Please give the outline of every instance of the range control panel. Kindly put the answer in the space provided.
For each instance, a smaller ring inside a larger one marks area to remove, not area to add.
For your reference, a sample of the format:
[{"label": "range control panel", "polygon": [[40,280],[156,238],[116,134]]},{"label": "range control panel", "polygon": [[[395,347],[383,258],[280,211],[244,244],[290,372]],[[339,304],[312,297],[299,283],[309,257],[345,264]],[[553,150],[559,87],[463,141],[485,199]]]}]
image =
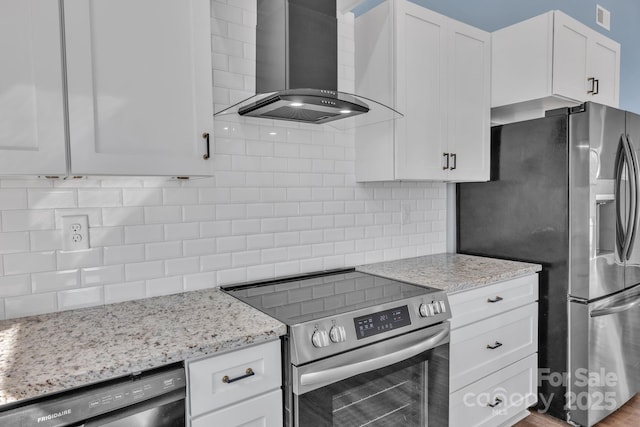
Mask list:
[{"label": "range control panel", "polygon": [[292,329],[292,338],[296,343],[292,347],[294,363],[303,363],[362,346],[376,341],[431,325],[439,323],[450,318],[448,299],[443,292],[437,292],[428,296],[412,299],[354,312],[296,325]]}]

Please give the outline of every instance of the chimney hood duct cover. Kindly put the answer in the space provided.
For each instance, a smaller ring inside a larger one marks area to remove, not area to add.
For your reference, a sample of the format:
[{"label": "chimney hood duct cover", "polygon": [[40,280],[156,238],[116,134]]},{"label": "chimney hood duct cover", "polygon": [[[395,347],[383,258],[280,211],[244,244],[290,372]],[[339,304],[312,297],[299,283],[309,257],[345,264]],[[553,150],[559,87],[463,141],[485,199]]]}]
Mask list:
[{"label": "chimney hood duct cover", "polygon": [[330,125],[340,130],[402,117],[400,113],[384,105],[363,97],[337,91],[337,25],[336,0],[257,0],[256,55],[256,95],[218,113],[214,116],[236,115],[318,124],[339,121]]}]

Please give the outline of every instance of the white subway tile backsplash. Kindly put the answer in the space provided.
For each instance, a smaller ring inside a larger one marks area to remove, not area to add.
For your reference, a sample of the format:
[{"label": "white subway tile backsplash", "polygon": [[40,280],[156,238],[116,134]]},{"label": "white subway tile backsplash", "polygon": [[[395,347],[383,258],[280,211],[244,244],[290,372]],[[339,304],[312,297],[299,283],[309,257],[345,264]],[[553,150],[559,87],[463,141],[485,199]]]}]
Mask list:
[{"label": "white subway tile backsplash", "polygon": [[158,260],[181,257],[182,253],[182,248],[183,244],[179,241],[170,241],[172,242],[150,243],[146,245],[146,260]]},{"label": "white subway tile backsplash", "polygon": [[246,268],[237,268],[239,269],[234,269],[219,271],[216,274],[217,284],[221,286],[228,284],[240,283],[246,281]]},{"label": "white subway tile backsplash", "polygon": [[150,297],[173,294],[178,293],[183,291],[183,282],[182,277],[178,276],[168,277],[157,279],[147,280],[146,284],[146,288],[147,296]]},{"label": "white subway tile backsplash", "polygon": [[107,285],[104,288],[104,297],[105,303],[114,303],[144,298],[147,296],[145,282],[143,281],[138,281],[136,282],[129,282]]},{"label": "white subway tile backsplash", "polygon": [[144,209],[141,207],[124,207],[120,208],[105,208],[102,210],[103,224],[105,226],[116,226],[131,225],[144,224]]},{"label": "white subway tile backsplash", "polygon": [[57,292],[51,292],[49,293],[24,295],[6,298],[5,301],[5,314],[7,318],[15,318],[48,313],[58,311],[57,300]]},{"label": "white subway tile backsplash", "polygon": [[196,222],[191,223],[186,223],[166,224],[164,227],[164,231],[165,239],[170,241],[175,240],[195,239],[200,237],[200,224]]},{"label": "white subway tile backsplash", "polygon": [[29,275],[19,275],[17,276],[6,276],[0,277],[0,298],[23,295],[31,294],[31,283]]},{"label": "white subway tile backsplash", "polygon": [[[28,252],[30,247],[29,232],[11,232],[9,233],[4,233],[0,234],[0,254],[3,254],[19,252]],[[49,248],[44,249],[39,250],[45,250]]]},{"label": "white subway tile backsplash", "polygon": [[82,208],[95,207],[113,207],[122,206],[122,189],[78,189],[78,207]]},{"label": "white subway tile backsplash", "polygon": [[[144,219],[146,224],[160,224],[181,222],[182,218],[182,206],[152,206],[150,207],[144,207]],[[196,200],[197,198],[197,192],[196,194]]]},{"label": "white subway tile backsplash", "polygon": [[28,195],[28,207],[31,209],[41,209],[64,208],[73,208],[77,206],[76,197],[76,191],[71,189],[67,190],[55,189],[30,189],[27,191]]},{"label": "white subway tile backsplash", "polygon": [[215,218],[215,205],[194,205],[192,206],[182,206],[182,220],[186,222],[205,221],[213,221]]},{"label": "white subway tile backsplash", "polygon": [[124,267],[121,265],[115,265],[113,266],[95,267],[83,268],[80,273],[81,277],[81,281],[83,285],[90,286],[102,285],[122,282],[124,279]]},{"label": "white subway tile backsplash", "polygon": [[[355,155],[354,132],[283,121],[242,118],[214,121],[214,177],[187,181],[142,178],[45,180],[0,180],[0,319],[122,301],[241,282],[445,251],[446,243],[447,193],[445,184],[418,182],[355,183],[354,169]],[[255,93],[255,44],[256,0],[212,0],[213,93],[216,110]],[[339,16],[339,87],[353,89],[354,58],[353,16]],[[90,250],[74,252],[61,251],[61,217],[68,215],[89,215]],[[411,224],[402,225],[401,206],[409,205]]]},{"label": "white subway tile backsplash", "polygon": [[6,232],[19,231],[44,230],[54,228],[54,215],[52,211],[48,210],[10,210],[6,211],[3,211],[1,216],[2,224],[2,231]]},{"label": "white subway tile backsplash", "polygon": [[[32,251],[45,251],[62,249],[62,231],[57,229],[55,230],[32,231],[28,233],[29,237],[28,243],[23,251],[28,251],[29,245]],[[2,240],[0,240],[0,254],[2,251]],[[4,233],[2,236],[4,240],[4,236],[12,234],[13,233]]]},{"label": "white subway tile backsplash", "polygon": [[138,244],[136,245],[131,245],[109,246],[104,248],[104,265],[124,264],[143,261],[145,257],[145,248],[143,244]]},{"label": "white subway tile backsplash", "polygon": [[142,189],[132,189],[126,188],[122,190],[123,206],[145,206],[162,205],[162,189],[158,188]]},{"label": "white subway tile backsplash", "polygon": [[56,270],[56,254],[52,251],[48,251],[44,252],[33,252],[9,254],[3,255],[4,273],[6,275],[13,275]]},{"label": "white subway tile backsplash", "polygon": [[184,289],[188,291],[211,288],[216,287],[217,285],[216,272],[205,272],[207,273],[202,273],[185,275],[183,281],[184,285]]},{"label": "white subway tile backsplash", "polygon": [[183,258],[169,259],[165,261],[165,274],[168,276],[175,276],[196,273],[200,271],[200,261],[199,257],[191,257],[189,258]]},{"label": "white subway tile backsplash", "polygon": [[58,303],[58,310],[67,310],[100,305],[104,303],[104,292],[103,287],[92,287],[88,288],[75,289],[62,291],[57,293]]},{"label": "white subway tile backsplash", "polygon": [[71,251],[57,251],[57,269],[62,270],[76,268],[100,266],[103,262],[103,248],[91,248],[87,250]]},{"label": "white subway tile backsplash", "polygon": [[204,238],[202,239],[187,240],[183,242],[183,252],[184,256],[195,256],[202,255],[211,254],[216,252],[216,239],[212,238]]},{"label": "white subway tile backsplash", "polygon": [[80,275],[79,270],[58,271],[32,274],[31,279],[33,293],[41,293],[79,287],[80,281]]},{"label": "white subway tile backsplash", "polygon": [[91,246],[94,247],[113,246],[122,245],[124,242],[124,234],[123,227],[110,227],[92,228],[90,227],[89,233]]},{"label": "white subway tile backsplash", "polygon": [[125,264],[125,279],[128,281],[134,281],[164,277],[164,265],[163,261],[151,261],[149,262],[135,263]]},{"label": "white subway tile backsplash", "polygon": [[158,224],[152,225],[144,225],[124,226],[124,236],[125,244],[129,244],[146,243],[164,241],[164,225]]},{"label": "white subway tile backsplash", "polygon": [[23,189],[0,189],[0,210],[4,211],[7,210],[12,210],[27,209],[28,205],[27,200],[27,190]]}]

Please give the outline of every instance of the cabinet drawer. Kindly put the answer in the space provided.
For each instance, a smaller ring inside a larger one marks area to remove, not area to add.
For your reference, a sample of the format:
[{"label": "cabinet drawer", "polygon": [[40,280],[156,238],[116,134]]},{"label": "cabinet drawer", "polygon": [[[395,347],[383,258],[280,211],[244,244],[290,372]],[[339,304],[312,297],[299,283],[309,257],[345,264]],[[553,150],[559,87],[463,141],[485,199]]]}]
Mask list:
[{"label": "cabinet drawer", "polygon": [[237,427],[281,427],[283,424],[282,391],[279,389],[271,392],[239,403],[202,416],[195,419],[191,422],[191,427],[209,427],[214,426]]},{"label": "cabinet drawer", "polygon": [[502,425],[516,417],[537,401],[537,353],[517,362],[450,395],[450,427],[460,427],[481,426],[485,427]]},{"label": "cabinet drawer", "polygon": [[[280,340],[229,352],[194,362],[188,363],[190,413],[193,418],[202,414],[281,387],[281,359]],[[244,376],[249,368],[253,371],[254,375],[229,383],[222,381],[225,376],[232,379]]]},{"label": "cabinet drawer", "polygon": [[525,357],[537,351],[538,313],[537,302],[452,331],[450,345],[450,390],[455,391],[485,376]]},{"label": "cabinet drawer", "polygon": [[469,324],[488,317],[496,315],[533,302],[538,299],[538,275],[534,274],[478,288],[449,295],[452,315],[451,324],[452,329]]}]

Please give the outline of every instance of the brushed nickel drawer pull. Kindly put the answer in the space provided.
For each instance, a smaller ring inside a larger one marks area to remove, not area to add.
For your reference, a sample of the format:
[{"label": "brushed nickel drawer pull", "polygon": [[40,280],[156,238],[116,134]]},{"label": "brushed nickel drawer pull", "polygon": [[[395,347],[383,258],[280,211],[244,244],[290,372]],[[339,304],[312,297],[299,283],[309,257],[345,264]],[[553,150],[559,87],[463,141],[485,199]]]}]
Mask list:
[{"label": "brushed nickel drawer pull", "polygon": [[493,403],[487,403],[487,406],[493,408],[501,404],[502,402],[502,401],[498,396]]},{"label": "brushed nickel drawer pull", "polygon": [[229,384],[233,382],[247,378],[256,374],[255,373],[252,369],[253,368],[247,368],[244,375],[234,378],[228,378],[230,377],[225,375],[222,379],[222,382],[225,383]]},{"label": "brushed nickel drawer pull", "polygon": [[503,344],[497,341],[496,341],[494,345],[487,345],[486,348],[489,349],[496,349],[502,346]]},{"label": "brushed nickel drawer pull", "polygon": [[494,303],[499,302],[503,300],[503,298],[499,296],[494,297],[496,298],[488,298],[487,301],[489,303]]}]

